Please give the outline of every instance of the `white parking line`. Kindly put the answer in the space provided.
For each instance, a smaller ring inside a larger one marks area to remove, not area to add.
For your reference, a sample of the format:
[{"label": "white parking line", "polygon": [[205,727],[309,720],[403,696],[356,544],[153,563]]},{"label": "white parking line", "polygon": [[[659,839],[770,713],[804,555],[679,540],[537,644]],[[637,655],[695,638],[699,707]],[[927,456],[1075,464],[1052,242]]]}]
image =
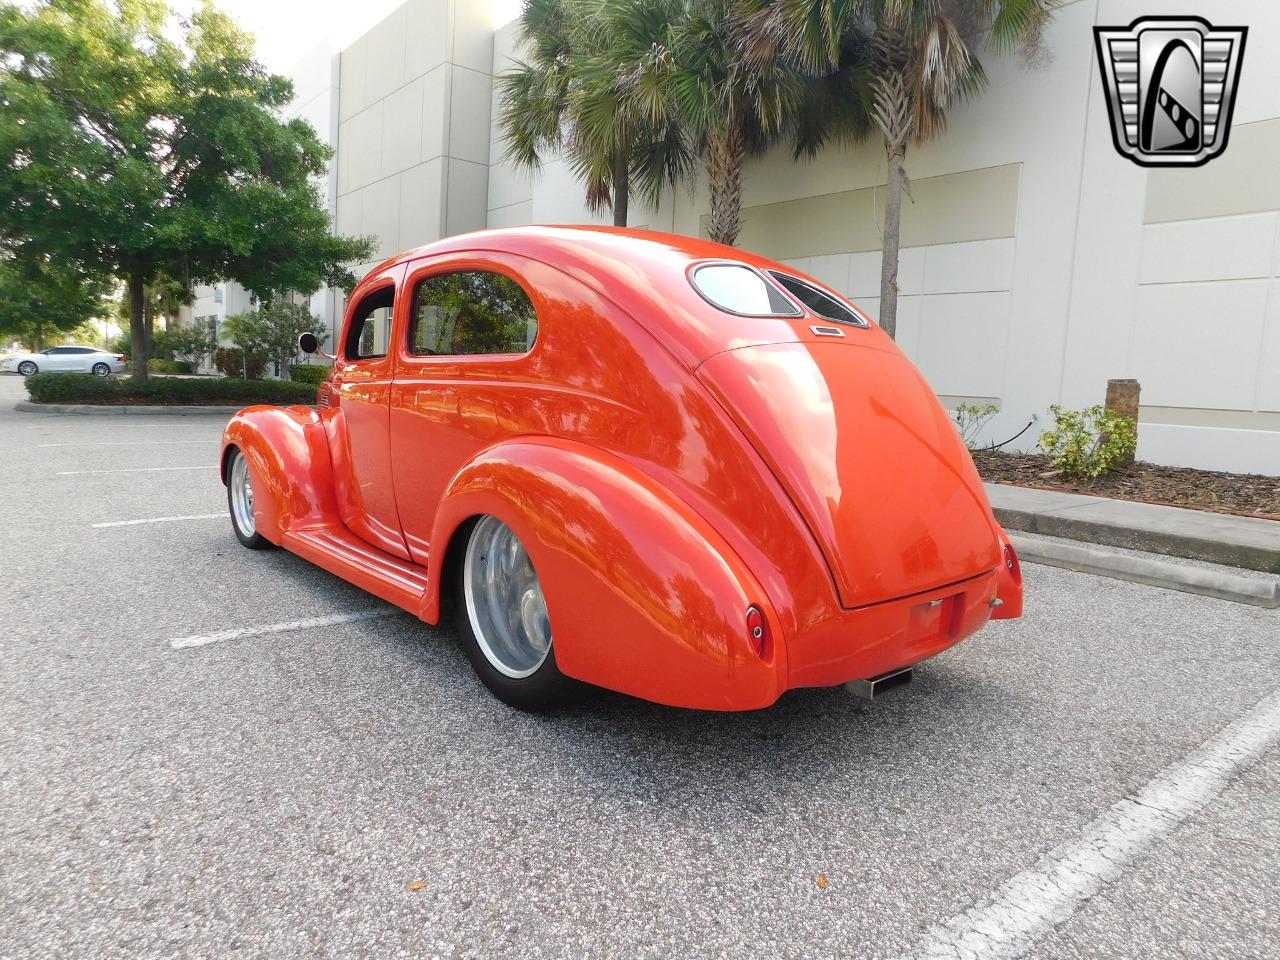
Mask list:
[{"label": "white parking line", "polygon": [[205,444],[221,442],[215,438],[206,440],[148,440],[126,441],[96,441],[74,442],[48,443],[36,444],[38,448],[72,447],[83,446],[132,445],[159,445],[182,444]]},{"label": "white parking line", "polygon": [[265,625],[232,629],[210,634],[184,637],[171,640],[169,646],[176,650],[203,646],[219,642],[276,633],[280,633],[386,617],[398,613],[398,609],[376,609],[359,611]]},{"label": "white parking line", "polygon": [[1033,867],[1011,878],[980,904],[933,929],[911,955],[915,957],[979,960],[1020,957],[1060,924],[1067,920],[1106,884],[1115,880],[1157,841],[1209,804],[1247,767],[1280,740],[1280,693],[1278,689],[1178,763],[1170,766],[1135,793],[1118,801],[1086,827],[1079,837],[1051,851]]},{"label": "white parking line", "polygon": [[94,474],[117,474],[122,473],[145,472],[183,471],[192,470],[219,469],[218,463],[209,465],[138,468],[104,469],[72,471],[58,471],[57,476],[85,475]]},{"label": "white parking line", "polygon": [[228,514],[224,512],[199,515],[181,515],[140,519],[94,523],[93,528],[107,528],[149,524],[153,523],[224,518]]},{"label": "white parking line", "polygon": [[[185,429],[190,427],[191,423],[166,423],[148,422],[124,423],[116,420],[110,425],[113,433],[128,429],[144,429],[148,430],[161,429]],[[26,425],[28,429],[55,429],[57,425],[66,423],[68,418],[62,415],[50,414],[31,414],[35,416],[43,416],[47,419],[40,423]],[[74,425],[81,426],[86,425],[87,417],[85,420]]]}]

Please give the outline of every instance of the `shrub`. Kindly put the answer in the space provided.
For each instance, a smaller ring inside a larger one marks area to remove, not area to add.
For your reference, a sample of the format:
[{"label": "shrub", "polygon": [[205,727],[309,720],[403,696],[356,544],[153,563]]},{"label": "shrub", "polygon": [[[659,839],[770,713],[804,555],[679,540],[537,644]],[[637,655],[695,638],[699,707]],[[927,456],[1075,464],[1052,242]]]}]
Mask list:
[{"label": "shrub", "polygon": [[260,380],[265,372],[266,358],[261,355],[250,355],[247,372],[245,368],[244,352],[239,347],[220,347],[215,351],[214,360],[215,368],[226,377],[233,378],[243,378],[247,375],[249,380]]},{"label": "shrub", "polygon": [[318,385],[332,372],[330,367],[319,365],[311,365],[295,364],[290,369],[289,377],[292,381],[305,384]]},{"label": "shrub", "polygon": [[191,364],[187,361],[153,358],[148,361],[147,366],[149,371],[160,373],[189,375],[194,372]]},{"label": "shrub", "polygon": [[1076,479],[1095,478],[1112,470],[1135,452],[1137,439],[1134,418],[1115,415],[1099,404],[1077,412],[1053,404],[1050,408],[1055,420],[1054,428],[1040,436],[1040,445],[1063,475]]},{"label": "shrub", "polygon": [[214,348],[207,331],[195,325],[179,327],[171,327],[155,335],[154,357],[185,362],[193,368],[204,362]]},{"label": "shrub", "polygon": [[306,307],[287,301],[276,301],[262,305],[260,310],[228,316],[224,324],[224,332],[234,344],[252,356],[261,355],[265,360],[277,363],[277,369],[282,371],[292,364],[298,354],[297,340],[301,333],[311,332],[322,342],[327,338],[321,321],[312,315]]},{"label": "shrub", "polygon": [[971,406],[962,403],[955,408],[953,418],[961,437],[967,448],[974,451],[978,446],[978,438],[986,424],[999,413],[1000,407],[996,404],[991,404],[980,406]]},{"label": "shrub", "polygon": [[133,404],[148,405],[217,405],[240,406],[258,403],[281,404],[314,404],[315,392],[313,386],[287,381],[258,381],[208,378],[190,379],[157,378],[141,384],[131,378],[102,378],[87,374],[38,373],[26,378],[26,385],[32,401],[39,403],[61,403],[111,405]]}]

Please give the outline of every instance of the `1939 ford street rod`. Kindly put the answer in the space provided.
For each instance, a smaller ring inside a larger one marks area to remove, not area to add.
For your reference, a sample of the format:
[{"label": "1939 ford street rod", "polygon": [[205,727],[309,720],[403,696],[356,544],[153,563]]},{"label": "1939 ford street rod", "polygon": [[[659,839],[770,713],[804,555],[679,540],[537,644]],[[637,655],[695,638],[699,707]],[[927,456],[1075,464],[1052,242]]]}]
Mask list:
[{"label": "1939 ford street rod", "polygon": [[392,258],[366,275],[349,300],[332,372],[319,388],[316,407],[248,407],[226,428],[220,461],[235,533],[246,547],[281,546],[433,624],[447,605],[479,677],[499,699],[528,710],[553,705],[579,680],[665,704],[719,710],[764,708],[789,689],[864,681],[871,690],[995,620],[1022,614],[1022,584],[1017,556],[991,511],[971,459],[935,394],[890,338],[837,293],[789,267],[730,247],[667,234],[607,228],[528,227],[455,236]]}]

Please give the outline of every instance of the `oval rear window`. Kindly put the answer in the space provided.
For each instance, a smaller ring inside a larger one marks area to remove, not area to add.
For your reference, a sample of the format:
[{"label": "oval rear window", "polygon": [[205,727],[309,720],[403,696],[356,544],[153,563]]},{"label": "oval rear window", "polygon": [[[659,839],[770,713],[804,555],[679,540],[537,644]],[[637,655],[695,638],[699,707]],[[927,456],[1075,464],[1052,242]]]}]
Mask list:
[{"label": "oval rear window", "polygon": [[797,316],[802,315],[776,287],[755,270],[743,264],[725,263],[713,263],[698,266],[691,275],[691,283],[700,295],[715,307],[730,313],[749,316]]},{"label": "oval rear window", "polygon": [[770,274],[779,284],[816,315],[828,320],[864,327],[870,326],[868,322],[850,307],[826,292],[811,284],[798,278],[776,271],[770,270]]}]

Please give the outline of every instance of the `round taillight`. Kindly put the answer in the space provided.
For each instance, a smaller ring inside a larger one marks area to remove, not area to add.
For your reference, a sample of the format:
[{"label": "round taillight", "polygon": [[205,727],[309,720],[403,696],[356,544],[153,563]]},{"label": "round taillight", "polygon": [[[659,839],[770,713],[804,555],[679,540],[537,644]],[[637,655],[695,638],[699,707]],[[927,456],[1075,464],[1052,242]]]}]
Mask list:
[{"label": "round taillight", "polygon": [[1006,544],[1004,548],[1004,561],[1007,568],[1015,583],[1021,583],[1022,577],[1021,578],[1020,562],[1017,556],[1016,552],[1011,544]]},{"label": "round taillight", "polygon": [[746,624],[748,640],[755,654],[762,658],[766,655],[769,637],[768,626],[762,611],[754,605],[748,608],[746,616]]}]

